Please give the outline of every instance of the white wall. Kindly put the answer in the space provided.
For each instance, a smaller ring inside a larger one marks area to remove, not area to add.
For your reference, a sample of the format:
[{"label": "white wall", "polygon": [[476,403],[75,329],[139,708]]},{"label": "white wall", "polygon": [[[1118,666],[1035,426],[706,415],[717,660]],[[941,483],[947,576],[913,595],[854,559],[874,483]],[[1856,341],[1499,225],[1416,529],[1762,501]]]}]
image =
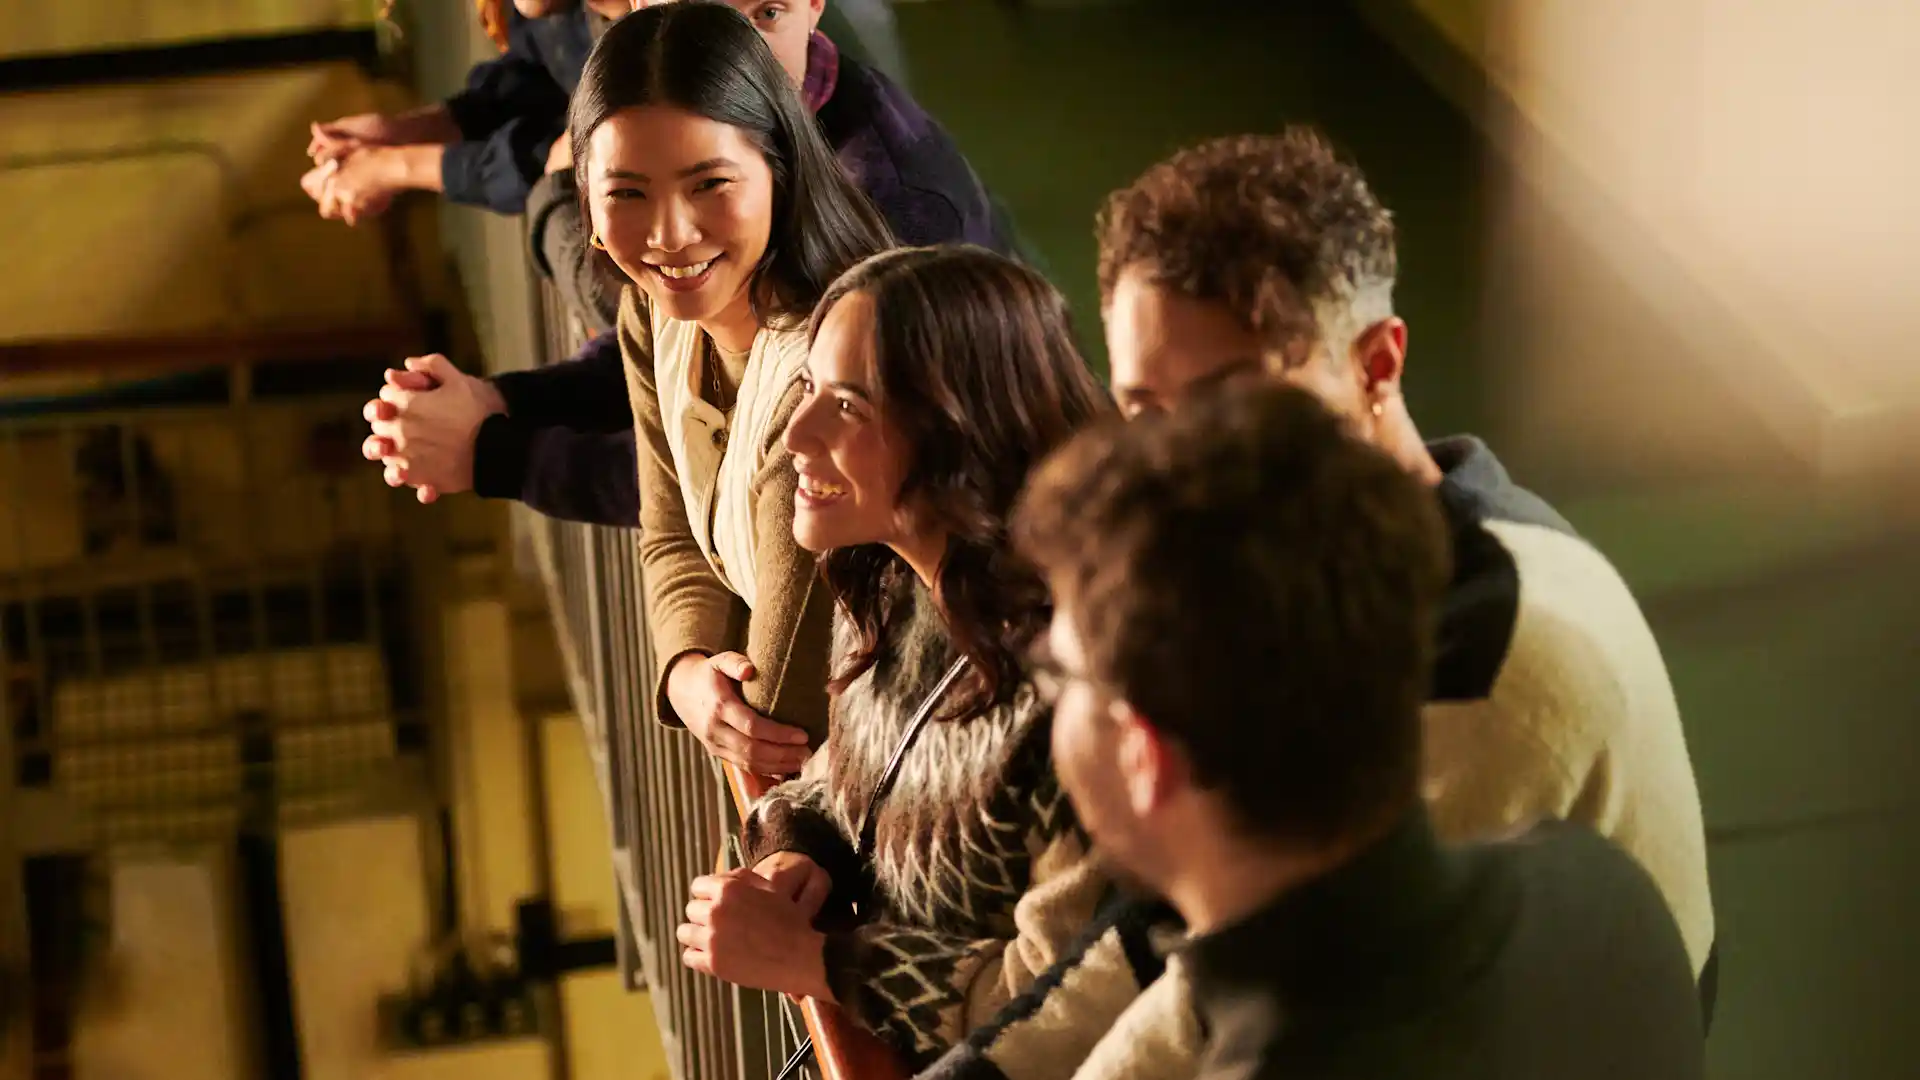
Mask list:
[{"label": "white wall", "polygon": [[[568,937],[613,934],[618,924],[613,869],[607,856],[612,845],[603,800],[588,753],[582,724],[570,714],[542,719],[540,729],[552,840],[553,898]],[[627,991],[617,970],[572,973],[561,980],[571,1080],[668,1080],[669,1073],[648,993]]]},{"label": "white wall", "polygon": [[546,1043],[536,1039],[410,1054],[389,1054],[379,1045],[376,1008],[380,995],[404,990],[411,963],[429,939],[428,876],[419,823],[411,817],[393,817],[290,831],[282,835],[282,872],[286,925],[303,1064],[307,1080],[547,1080],[551,1053]]},{"label": "white wall", "polygon": [[131,853],[113,857],[111,872],[111,946],[99,983],[76,1019],[73,1053],[76,1076],[81,1080],[253,1080],[259,1072],[251,1053],[253,1018],[242,993],[234,860],[227,848],[208,848],[174,853]]}]

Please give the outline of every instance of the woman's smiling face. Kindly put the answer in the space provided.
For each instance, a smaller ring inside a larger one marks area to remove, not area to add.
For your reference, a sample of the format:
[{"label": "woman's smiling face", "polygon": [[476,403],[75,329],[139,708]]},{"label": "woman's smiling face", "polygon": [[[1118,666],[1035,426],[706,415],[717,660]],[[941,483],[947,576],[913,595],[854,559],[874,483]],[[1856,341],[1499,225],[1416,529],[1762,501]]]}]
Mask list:
[{"label": "woman's smiling face", "polygon": [[784,440],[799,476],[793,530],[798,546],[813,552],[871,543],[906,544],[897,503],[909,461],[904,437],[888,419],[874,383],[873,299],[856,291],[839,299],[824,317],[810,352],[803,380],[806,395],[790,421]]},{"label": "woman's smiling face", "polygon": [[644,105],[617,111],[591,133],[585,172],[589,185],[591,226],[613,261],[669,317],[713,328],[714,324],[753,323],[750,280],[768,247],[773,218],[774,180],[764,154],[743,130],[672,106]]}]

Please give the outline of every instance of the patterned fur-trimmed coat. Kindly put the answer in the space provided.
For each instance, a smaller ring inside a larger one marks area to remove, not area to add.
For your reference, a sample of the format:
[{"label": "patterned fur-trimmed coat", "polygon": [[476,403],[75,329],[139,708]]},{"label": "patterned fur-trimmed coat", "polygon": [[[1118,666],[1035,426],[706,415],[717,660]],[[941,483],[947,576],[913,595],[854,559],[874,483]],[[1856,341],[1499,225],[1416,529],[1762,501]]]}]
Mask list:
[{"label": "patterned fur-trimmed coat", "polygon": [[[984,1024],[1063,954],[1089,920],[1108,889],[1054,773],[1050,753],[1050,714],[1029,685],[1021,687],[1011,702],[962,722],[934,720],[921,729],[878,813],[873,857],[864,866],[856,859],[856,831],[871,792],[916,711],[957,656],[929,593],[916,581],[876,662],[834,701],[829,739],[800,777],[772,789],[750,812],[744,833],[749,866],[780,850],[804,853],[828,871],[835,885],[828,912],[860,898],[863,922],[827,934],[826,963],[829,984],[843,1007],[919,1069]],[[833,633],[836,665],[856,640],[850,622],[841,615]]]}]

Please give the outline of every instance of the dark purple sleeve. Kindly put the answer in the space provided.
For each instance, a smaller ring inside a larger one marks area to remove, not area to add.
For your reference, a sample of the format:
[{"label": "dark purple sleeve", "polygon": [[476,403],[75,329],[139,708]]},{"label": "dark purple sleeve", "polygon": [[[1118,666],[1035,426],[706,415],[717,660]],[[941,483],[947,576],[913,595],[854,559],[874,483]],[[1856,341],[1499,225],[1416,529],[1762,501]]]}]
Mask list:
[{"label": "dark purple sleeve", "polygon": [[590,339],[569,360],[494,376],[492,381],[506,402],[508,413],[518,420],[540,426],[558,425],[585,431],[603,432],[631,428],[634,421],[628,401],[623,363],[616,334],[609,330]]},{"label": "dark purple sleeve", "polygon": [[508,413],[489,417],[475,437],[474,490],[483,497],[515,499],[548,516],[565,520],[628,527],[637,526],[639,502],[633,424],[617,337],[610,331],[589,341],[573,358],[543,367],[495,376],[493,381],[507,403]]},{"label": "dark purple sleeve", "polygon": [[562,520],[632,528],[638,526],[639,498],[633,428],[609,432],[584,431],[558,426],[536,426],[507,415],[494,415],[483,424],[475,440],[474,491],[483,497],[514,499],[547,516]]}]

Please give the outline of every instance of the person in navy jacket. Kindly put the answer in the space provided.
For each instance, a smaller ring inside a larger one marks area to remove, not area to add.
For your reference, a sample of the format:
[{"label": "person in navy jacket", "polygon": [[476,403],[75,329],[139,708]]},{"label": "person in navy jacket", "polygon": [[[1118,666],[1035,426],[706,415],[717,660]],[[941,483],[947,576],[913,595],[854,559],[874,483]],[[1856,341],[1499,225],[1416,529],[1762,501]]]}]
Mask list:
[{"label": "person in navy jacket", "polygon": [[592,43],[610,22],[630,10],[629,0],[587,0],[572,6],[534,0],[515,0],[514,9],[505,12],[507,45],[501,56],[472,67],[465,88],[440,102],[396,115],[369,113],[314,124],[308,152],[316,164],[302,180],[302,188],[317,201],[321,216],[353,223],[381,214],[403,190],[441,191],[451,202],[510,215],[523,211],[531,187],[542,177],[552,146],[565,129],[567,107]]}]

